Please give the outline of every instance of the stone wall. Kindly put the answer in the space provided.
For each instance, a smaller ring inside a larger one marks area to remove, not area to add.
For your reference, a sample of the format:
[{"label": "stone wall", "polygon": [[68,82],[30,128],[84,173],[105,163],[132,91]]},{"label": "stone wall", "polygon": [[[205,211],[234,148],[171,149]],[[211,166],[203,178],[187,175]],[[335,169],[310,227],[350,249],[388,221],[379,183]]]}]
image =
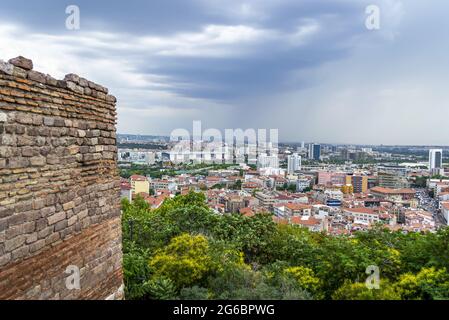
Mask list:
[{"label": "stone wall", "polygon": [[[116,98],[108,94],[108,89],[73,74],[67,75],[64,80],[57,80],[49,76],[33,70],[33,61],[19,57],[6,62],[0,60],[0,299],[119,299],[123,298],[120,207],[120,186],[116,160]],[[76,278],[78,269],[80,277],[80,289],[76,288]]]}]

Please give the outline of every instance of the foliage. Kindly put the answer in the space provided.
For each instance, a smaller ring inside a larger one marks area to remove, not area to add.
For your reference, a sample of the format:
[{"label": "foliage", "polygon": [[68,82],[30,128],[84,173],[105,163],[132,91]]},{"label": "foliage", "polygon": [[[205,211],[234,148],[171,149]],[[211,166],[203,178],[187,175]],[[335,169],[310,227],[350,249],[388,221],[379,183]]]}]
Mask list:
[{"label": "foliage", "polygon": [[206,288],[196,286],[184,288],[180,291],[179,298],[182,300],[208,300],[209,298],[209,293],[207,288]]},{"label": "foliage", "polygon": [[147,280],[150,276],[150,269],[148,263],[148,251],[147,251],[132,244],[126,247],[126,251],[124,251],[123,258],[124,279],[125,287],[125,294],[128,299],[137,299],[145,297],[149,293],[145,284]]},{"label": "foliage", "polygon": [[211,269],[212,264],[209,254],[208,256],[209,247],[207,239],[203,236],[192,236],[187,233],[172,239],[169,245],[162,249],[156,251],[155,255],[151,258],[149,264],[152,269],[155,276],[166,277],[172,280],[177,288],[181,288],[190,286],[199,283]]},{"label": "foliage", "polygon": [[411,299],[436,300],[449,299],[449,275],[445,269],[440,269],[438,270],[433,267],[429,268],[424,268],[416,275],[409,273],[401,275],[400,279],[396,284],[396,286],[401,293],[403,299]]},{"label": "foliage", "polygon": [[320,290],[321,282],[319,278],[315,276],[314,270],[306,267],[300,266],[298,267],[290,267],[284,270],[285,273],[292,276],[297,282],[300,287],[312,293],[316,293]]},{"label": "foliage", "polygon": [[353,283],[347,282],[340,287],[333,295],[333,299],[338,300],[400,300],[401,296],[395,289],[388,281],[381,281],[379,285],[379,289],[374,288],[370,289],[367,287],[365,283]]},{"label": "foliage", "polygon": [[[349,236],[332,236],[322,233],[315,233],[297,226],[274,224],[271,214],[265,213],[249,217],[238,214],[219,215],[207,208],[204,194],[192,192],[187,195],[168,199],[157,209],[152,210],[143,199],[137,198],[132,204],[123,199],[123,241],[125,290],[127,299],[342,299],[349,300],[382,299],[386,300],[407,299],[449,299],[449,232],[449,228],[443,228],[434,233],[411,233],[391,232],[381,226]],[[379,267],[381,280],[379,289],[369,290],[365,284],[367,266]]]},{"label": "foliage", "polygon": [[146,290],[151,298],[157,300],[172,300],[176,298],[177,294],[176,287],[174,283],[170,278],[160,277],[155,277],[145,283]]},{"label": "foliage", "polygon": [[233,269],[227,269],[216,277],[211,279],[209,283],[209,287],[214,294],[212,298],[224,300],[232,299],[241,300],[279,300],[283,299],[294,300],[305,300],[310,299],[310,295],[299,287],[295,282],[286,277],[276,278],[277,281],[267,278],[262,272],[255,271],[245,268],[237,268]]}]

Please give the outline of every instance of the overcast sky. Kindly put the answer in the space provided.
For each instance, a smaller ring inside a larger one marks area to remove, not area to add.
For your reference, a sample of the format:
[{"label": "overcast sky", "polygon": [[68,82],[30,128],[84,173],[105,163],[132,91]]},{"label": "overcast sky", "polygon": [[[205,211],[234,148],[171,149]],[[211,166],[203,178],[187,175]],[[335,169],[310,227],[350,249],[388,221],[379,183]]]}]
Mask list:
[{"label": "overcast sky", "polygon": [[[395,0],[272,0],[224,1],[208,0],[120,1],[2,0],[0,12],[0,59],[6,60],[20,54],[33,59],[36,69],[60,78],[73,72],[106,86],[118,97],[119,132],[138,134],[168,134],[177,127],[191,130],[193,120],[201,120],[204,128],[254,128],[279,129],[280,141],[312,141],[334,143],[387,144],[420,144],[449,145],[449,21],[446,17],[449,7],[449,1]],[[78,5],[81,11],[81,30],[73,31],[65,29],[66,7],[72,4]],[[372,3],[380,8],[380,30],[367,30],[365,8]]]}]

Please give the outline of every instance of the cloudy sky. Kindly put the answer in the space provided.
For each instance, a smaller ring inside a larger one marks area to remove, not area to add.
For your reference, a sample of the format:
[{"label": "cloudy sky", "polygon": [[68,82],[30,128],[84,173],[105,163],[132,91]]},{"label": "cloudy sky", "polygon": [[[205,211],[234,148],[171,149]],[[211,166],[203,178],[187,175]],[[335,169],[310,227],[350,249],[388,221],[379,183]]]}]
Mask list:
[{"label": "cloudy sky", "polygon": [[[177,128],[192,128],[192,120],[201,120],[204,128],[254,128],[279,129],[280,141],[315,141],[332,143],[389,144],[436,144],[449,145],[449,41],[448,1],[396,0],[226,0],[102,1],[82,0],[60,1],[2,0],[0,11],[0,59],[5,60],[21,54],[34,60],[36,69],[60,78],[73,72],[106,86],[118,97],[119,133],[166,134]],[[81,30],[66,30],[67,5],[77,5],[81,12]],[[380,30],[368,30],[364,24],[367,17],[365,10],[368,5],[377,5],[380,9]]]}]

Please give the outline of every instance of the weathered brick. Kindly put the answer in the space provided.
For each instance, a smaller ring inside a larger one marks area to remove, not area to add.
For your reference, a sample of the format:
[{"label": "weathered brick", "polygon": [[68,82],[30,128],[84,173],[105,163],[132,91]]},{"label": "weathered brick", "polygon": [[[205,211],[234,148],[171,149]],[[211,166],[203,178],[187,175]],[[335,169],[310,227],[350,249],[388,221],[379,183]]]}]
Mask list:
[{"label": "weathered brick", "polygon": [[1,256],[0,257],[0,267],[2,267],[11,261],[11,253],[6,253],[8,254],[5,254]]},{"label": "weathered brick", "polygon": [[6,74],[11,75],[13,74],[13,68],[14,66],[12,64],[4,62],[5,61],[0,60],[0,72],[2,72]]},{"label": "weathered brick", "polygon": [[37,251],[45,247],[45,239],[42,239],[30,244],[30,252],[32,253]]},{"label": "weathered brick", "polygon": [[63,210],[66,211],[74,208],[75,206],[75,205],[74,201],[70,201],[70,202],[63,204]]},{"label": "weathered brick", "polygon": [[8,227],[8,220],[7,218],[4,218],[0,219],[0,232],[1,232],[5,231]]},{"label": "weathered brick", "polygon": [[37,156],[39,157],[34,157],[30,158],[30,164],[33,166],[38,166],[36,167],[44,166],[46,163],[46,159],[45,157]]},{"label": "weathered brick", "polygon": [[23,246],[15,250],[11,253],[11,257],[13,261],[14,260],[20,259],[24,257],[28,254],[30,249],[29,246]]},{"label": "weathered brick", "polygon": [[45,117],[44,120],[44,125],[47,126],[53,126],[55,121],[56,120],[52,117]]},{"label": "weathered brick", "polygon": [[42,83],[46,84],[46,75],[42,73],[35,71],[32,71],[28,72],[28,79]]},{"label": "weathered brick", "polygon": [[48,224],[51,225],[52,225],[60,221],[65,219],[66,217],[66,213],[64,212],[60,212],[48,217]]},{"label": "weathered brick", "polygon": [[25,235],[21,235],[9,240],[6,240],[5,243],[5,250],[6,252],[10,252],[18,248],[24,244],[26,240],[26,236]]},{"label": "weathered brick", "polygon": [[50,227],[45,228],[42,230],[38,232],[38,238],[41,239],[45,238],[51,234],[54,230],[54,226],[50,226]]}]

